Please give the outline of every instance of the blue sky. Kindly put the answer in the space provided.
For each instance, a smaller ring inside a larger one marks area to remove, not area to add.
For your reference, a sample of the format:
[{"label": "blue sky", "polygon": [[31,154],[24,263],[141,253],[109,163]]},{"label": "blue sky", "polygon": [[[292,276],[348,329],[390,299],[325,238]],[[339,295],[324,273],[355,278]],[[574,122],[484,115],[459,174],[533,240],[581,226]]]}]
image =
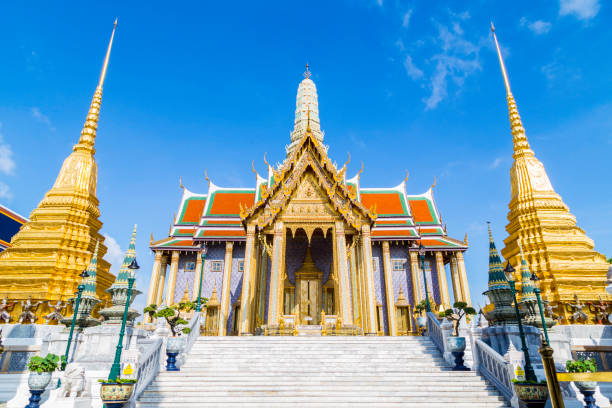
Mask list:
[{"label": "blue sky", "polygon": [[263,174],[265,151],[270,162],[282,161],[292,128],[296,90],[308,60],[318,89],[321,122],[332,159],[342,163],[351,152],[350,176],[365,162],[362,186],[397,186],[409,170],[408,192],[423,193],[437,177],[435,196],[450,235],[462,239],[467,231],[471,247],[465,256],[473,302],[483,304],[488,258],[486,220],[491,220],[499,249],[504,246],[512,147],[503,85],[489,30],[489,21],[494,20],[509,70],[511,85],[533,149],[546,168],[551,181],[600,252],[612,257],[610,174],[612,145],[611,6],[602,0],[558,0],[542,2],[520,1],[425,2],[392,0],[316,1],[304,2],[283,1],[178,3],[169,8],[167,2],[104,2],[96,3],[4,2],[0,7],[0,47],[4,55],[0,67],[0,202],[27,217],[53,183],[63,160],[77,141],[96,84],[114,17],[120,18],[104,92],[97,142],[98,195],[111,263],[119,264],[135,222],[139,225],[137,256],[142,267],[137,286],[147,287],[153,258],[147,246],[151,232],[158,239],[165,235],[180,199],[179,176],[191,191],[206,192],[204,169],[218,186],[252,186],[251,160]]}]

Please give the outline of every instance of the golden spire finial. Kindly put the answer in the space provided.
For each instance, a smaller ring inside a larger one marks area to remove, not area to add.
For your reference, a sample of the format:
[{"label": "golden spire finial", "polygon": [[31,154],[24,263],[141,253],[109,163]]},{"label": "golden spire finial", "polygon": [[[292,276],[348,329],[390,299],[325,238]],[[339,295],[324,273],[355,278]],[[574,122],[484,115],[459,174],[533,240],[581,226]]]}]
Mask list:
[{"label": "golden spire finial", "polygon": [[74,151],[83,150],[95,153],[94,146],[101,104],[102,91],[108,65],[115,32],[117,24],[117,20],[116,18],[111,35],[101,73],[98,85],[95,91],[81,134],[78,144],[74,146]]},{"label": "golden spire finial", "polygon": [[517,107],[516,102],[512,94],[506,69],[498,41],[493,23],[491,23],[491,29],[493,36],[503,77],[507,95],[507,101],[509,113],[509,117],[511,124],[511,132],[513,136],[514,157],[527,155],[534,156],[533,151],[531,151]]},{"label": "golden spire finial", "polygon": [[307,127],[306,131],[307,133],[311,133],[310,120],[310,105],[308,105],[307,120]]},{"label": "golden spire finial", "polygon": [[311,77],[311,73],[309,69],[309,64],[307,61],[306,66],[306,70],[303,75],[305,79],[309,79]]}]

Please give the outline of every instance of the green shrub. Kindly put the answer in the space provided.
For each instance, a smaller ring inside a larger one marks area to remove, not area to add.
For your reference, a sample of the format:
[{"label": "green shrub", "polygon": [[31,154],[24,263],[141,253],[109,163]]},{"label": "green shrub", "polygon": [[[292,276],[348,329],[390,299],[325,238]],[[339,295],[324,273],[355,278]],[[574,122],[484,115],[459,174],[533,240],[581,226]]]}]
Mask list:
[{"label": "green shrub", "polygon": [[28,368],[31,372],[36,372],[40,374],[44,372],[52,372],[56,370],[61,366],[65,366],[65,356],[60,357],[54,354],[50,353],[44,357],[36,356],[32,356],[27,364]]},{"label": "green shrub", "polygon": [[581,373],[590,372],[592,373],[597,372],[597,366],[595,361],[592,357],[588,359],[568,360],[566,363],[566,368],[569,373]]}]

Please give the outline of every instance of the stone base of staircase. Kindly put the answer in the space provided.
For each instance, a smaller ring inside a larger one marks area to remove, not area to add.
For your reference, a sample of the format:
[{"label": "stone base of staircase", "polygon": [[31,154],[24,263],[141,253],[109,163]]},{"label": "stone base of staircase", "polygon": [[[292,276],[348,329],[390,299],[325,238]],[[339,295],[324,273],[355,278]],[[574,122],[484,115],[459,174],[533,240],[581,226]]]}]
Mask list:
[{"label": "stone base of staircase", "polygon": [[429,337],[318,337],[314,336],[278,337],[258,337],[199,337],[180,372],[162,372],[148,387],[137,402],[137,407],[145,408],[214,407],[462,407],[477,408],[510,406],[499,393],[475,372],[452,372]]}]

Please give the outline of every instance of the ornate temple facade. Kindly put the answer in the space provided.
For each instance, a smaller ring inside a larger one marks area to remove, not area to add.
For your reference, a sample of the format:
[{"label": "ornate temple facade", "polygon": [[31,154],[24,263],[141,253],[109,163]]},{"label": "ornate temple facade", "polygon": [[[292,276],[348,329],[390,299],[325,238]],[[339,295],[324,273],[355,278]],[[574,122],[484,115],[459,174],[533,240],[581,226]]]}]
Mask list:
[{"label": "ornate temple facade", "polygon": [[18,232],[22,225],[28,221],[26,218],[6,207],[0,204],[0,252],[11,246],[10,242],[12,237]]},{"label": "ornate temple facade", "polygon": [[[594,250],[594,243],[576,223],[576,219],[562,199],[555,191],[541,161],[537,159],[529,144],[511,89],[494,28],[493,33],[505,86],[513,141],[513,164],[510,171],[511,191],[507,227],[508,237],[504,240],[505,246],[501,251],[504,258],[516,266],[516,281],[521,282],[519,266],[522,262],[520,246],[522,246],[526,262],[531,270],[538,275],[543,299],[548,300],[560,318],[560,324],[595,323],[599,320],[595,314],[598,309],[591,306],[612,302],[612,297],[605,290],[609,265],[604,256]],[[573,315],[577,307],[589,311],[587,318],[577,320]]]},{"label": "ornate temple facade", "polygon": [[[268,173],[264,178],[255,172],[254,186],[245,188],[221,187],[209,181],[208,193],[194,193],[181,185],[182,197],[168,237],[150,243],[155,259],[146,304],[172,304],[184,299],[196,299],[201,285],[201,295],[209,299],[205,329],[208,335],[238,335],[282,333],[286,330],[325,330],[329,327],[344,333],[379,335],[403,335],[415,332],[413,309],[428,293],[435,311],[451,306],[450,286],[455,300],[471,301],[463,255],[467,248],[467,242],[448,237],[433,196],[433,187],[421,194],[408,194],[405,189],[406,178],[393,188],[371,188],[360,186],[360,173],[351,178],[346,177],[347,163],[340,167],[330,161],[320,126],[316,86],[308,71],[298,88],[294,127],[285,160],[276,167],[267,163]],[[424,262],[419,259],[419,245],[423,246]]]},{"label": "ornate temple facade", "polygon": [[[19,305],[30,298],[45,305],[49,302],[66,301],[73,297],[81,280],[79,276],[88,266],[94,254],[97,242],[99,242],[97,265],[97,294],[100,299],[109,299],[105,291],[114,282],[114,276],[109,271],[110,264],[102,258],[107,250],[104,244],[104,238],[99,232],[102,226],[96,193],[97,181],[97,165],[94,157],[96,133],[101,104],[102,91],[110,56],[115,30],[113,28],[101,74],[78,142],[64,162],[54,184],[31,214],[29,220],[23,224],[12,238],[7,249],[0,253],[0,295],[18,305],[11,310],[12,322],[21,312]],[[45,322],[42,317],[37,317],[37,323]]]}]

